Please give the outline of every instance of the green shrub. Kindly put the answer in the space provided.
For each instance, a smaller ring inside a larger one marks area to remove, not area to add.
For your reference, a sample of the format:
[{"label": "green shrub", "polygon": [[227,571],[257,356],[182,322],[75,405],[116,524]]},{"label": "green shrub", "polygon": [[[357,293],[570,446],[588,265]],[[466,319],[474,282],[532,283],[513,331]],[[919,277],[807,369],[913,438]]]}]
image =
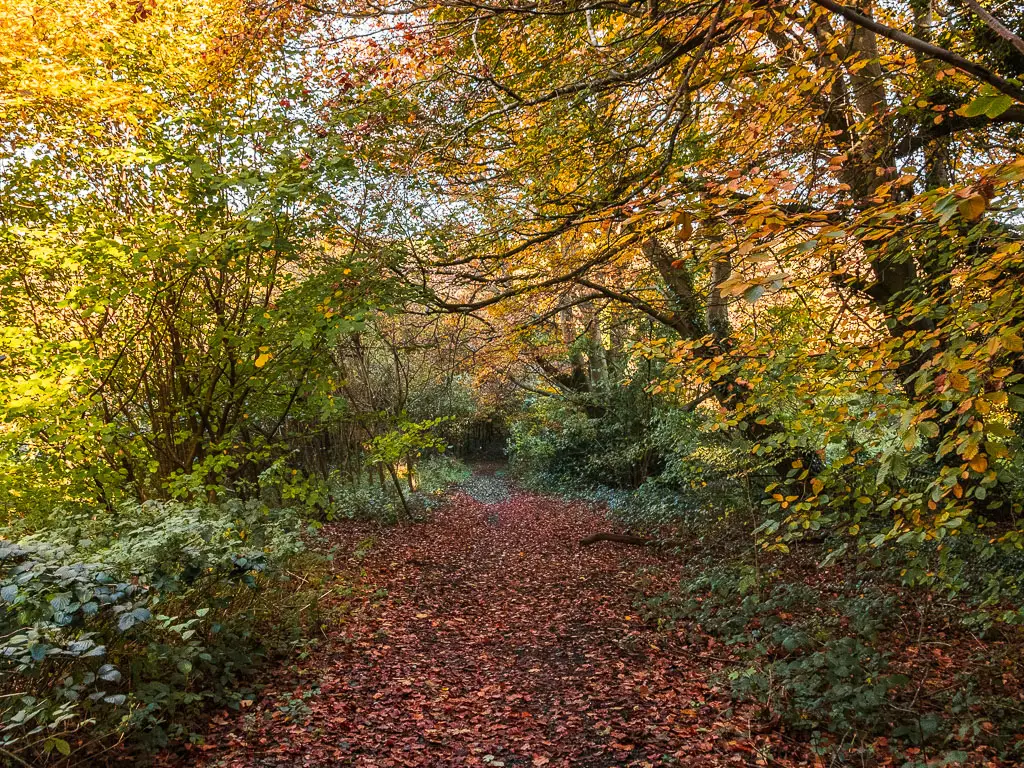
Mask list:
[{"label": "green shrub", "polygon": [[577,491],[598,486],[632,490],[661,469],[661,457],[652,440],[651,423],[657,403],[646,396],[639,382],[611,390],[599,397],[564,401],[553,398],[538,398],[528,402],[525,411],[511,424],[508,451],[512,470],[525,482],[533,487]]},{"label": "green shrub", "polygon": [[[737,698],[759,701],[767,712],[817,741],[863,749],[881,736],[891,740],[891,748],[922,747],[950,756],[981,743],[1019,757],[1013,737],[1024,724],[1015,687],[1001,676],[1015,663],[1004,646],[977,649],[977,640],[965,633],[970,651],[951,645],[964,614],[957,610],[923,615],[909,603],[913,597],[892,587],[899,578],[887,568],[873,568],[848,578],[831,570],[826,580],[827,591],[796,579],[793,573],[761,569],[735,561],[725,565],[709,565],[683,581],[678,591],[652,594],[642,601],[647,618],[667,626],[689,623],[729,646],[736,658],[721,674]],[[941,684],[929,670],[927,647],[964,655]],[[931,605],[922,594],[922,605]]]},{"label": "green shrub", "polygon": [[471,477],[472,471],[465,463],[451,456],[442,454],[428,457],[417,468],[419,482],[418,489],[420,493],[429,497],[438,495],[452,486],[463,483]]},{"label": "green shrub", "polygon": [[301,519],[293,510],[270,508],[260,502],[229,499],[220,503],[187,504],[179,501],[156,501],[122,506],[115,514],[53,515],[39,533],[16,540],[0,539],[0,667],[5,671],[0,702],[0,746],[6,752],[34,757],[63,756],[79,744],[145,733],[149,742],[160,744],[170,735],[187,735],[186,716],[202,703],[229,703],[242,676],[283,637],[269,628],[293,622],[286,609],[290,592],[282,588],[286,569],[304,550]]},{"label": "green shrub", "polygon": [[326,521],[349,520],[375,520],[392,523],[399,520],[399,502],[394,488],[389,485],[382,487],[374,482],[355,484],[338,484],[332,489],[331,502],[325,514]]},{"label": "green shrub", "polygon": [[[327,521],[348,520],[371,520],[390,524],[398,522],[403,518],[404,509],[395,486],[390,478],[382,485],[375,482],[355,483],[336,477],[332,480],[324,515]],[[428,457],[416,466],[417,491],[413,492],[407,490],[406,482],[402,483],[407,505],[414,510],[428,510],[446,489],[465,481],[473,473],[466,465],[457,459],[442,454]]]}]

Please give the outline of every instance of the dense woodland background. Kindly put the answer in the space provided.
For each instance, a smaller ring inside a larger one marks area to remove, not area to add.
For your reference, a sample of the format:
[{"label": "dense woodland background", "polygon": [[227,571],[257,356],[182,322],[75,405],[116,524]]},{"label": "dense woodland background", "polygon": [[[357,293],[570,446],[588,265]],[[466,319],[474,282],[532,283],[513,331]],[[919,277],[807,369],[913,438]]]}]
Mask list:
[{"label": "dense woodland background", "polygon": [[144,749],[187,741],[196,715],[213,703],[237,706],[269,660],[305,647],[320,621],[316,596],[336,585],[317,530],[350,518],[407,525],[428,515],[444,489],[468,476],[464,460],[503,457],[524,486],[601,502],[636,536],[680,553],[678,590],[638,595],[645,620],[669,627],[696,621],[738,654],[722,684],[837,763],[861,763],[883,746],[911,766],[1022,760],[1024,421],[1024,8],[1001,0],[618,1],[262,2],[258,0],[8,0],[0,10],[0,701],[0,755],[17,765],[85,761],[106,750]]}]

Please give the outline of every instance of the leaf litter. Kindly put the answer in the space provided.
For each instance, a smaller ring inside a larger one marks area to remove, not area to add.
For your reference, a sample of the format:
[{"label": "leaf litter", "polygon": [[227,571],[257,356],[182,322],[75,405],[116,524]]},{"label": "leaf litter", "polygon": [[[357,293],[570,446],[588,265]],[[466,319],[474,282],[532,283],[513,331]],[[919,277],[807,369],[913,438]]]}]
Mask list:
[{"label": "leaf litter", "polygon": [[345,619],[323,629],[327,640],[297,665],[275,669],[260,699],[237,713],[226,711],[211,720],[202,745],[189,747],[187,755],[165,755],[164,762],[237,768],[281,766],[430,766],[553,767],[796,765],[810,762],[783,758],[795,748],[744,706],[737,707],[712,679],[731,659],[706,638],[660,630],[641,622],[632,603],[641,581],[647,590],[671,579],[671,565],[650,550],[603,545],[580,548],[579,539],[609,525],[602,511],[590,505],[483,484],[479,500],[458,489],[426,524],[379,529],[372,550],[352,546],[366,532],[350,522],[329,527],[326,534],[353,557],[337,566],[361,577],[358,603]]}]

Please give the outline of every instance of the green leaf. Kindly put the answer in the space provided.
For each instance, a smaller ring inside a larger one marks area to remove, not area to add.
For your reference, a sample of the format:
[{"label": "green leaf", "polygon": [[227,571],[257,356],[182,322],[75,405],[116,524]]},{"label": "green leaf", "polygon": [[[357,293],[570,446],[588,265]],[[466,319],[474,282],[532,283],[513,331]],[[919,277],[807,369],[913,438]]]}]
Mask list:
[{"label": "green leaf", "polygon": [[909,471],[909,466],[906,460],[900,455],[897,454],[892,457],[892,474],[901,482],[907,478]]},{"label": "green leaf", "polygon": [[765,289],[763,285],[755,285],[746,289],[743,293],[743,298],[748,302],[752,304],[756,302],[764,293]]},{"label": "green leaf", "polygon": [[1014,104],[1014,100],[1011,96],[1001,95],[992,98],[989,108],[985,111],[985,115],[990,118],[996,118],[1010,108]]},{"label": "green leaf", "polygon": [[1015,103],[1013,98],[1005,95],[998,95],[992,96],[980,95],[968,104],[957,111],[961,116],[969,118],[983,116],[994,119],[1010,108]]}]

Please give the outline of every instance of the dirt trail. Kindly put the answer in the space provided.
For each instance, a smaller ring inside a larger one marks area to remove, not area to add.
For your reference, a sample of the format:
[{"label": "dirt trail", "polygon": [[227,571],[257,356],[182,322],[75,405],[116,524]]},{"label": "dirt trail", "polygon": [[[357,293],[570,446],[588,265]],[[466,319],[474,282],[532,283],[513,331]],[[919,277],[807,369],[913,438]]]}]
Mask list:
[{"label": "dirt trail", "polygon": [[216,718],[206,751],[192,753],[203,765],[235,766],[569,766],[578,767],[642,766],[769,765],[763,737],[749,733],[708,681],[715,653],[684,646],[678,637],[643,625],[632,602],[640,572],[661,565],[655,552],[604,544],[580,549],[578,539],[608,525],[594,509],[550,498],[486,487],[469,489],[485,503],[459,491],[426,524],[386,529],[361,565],[372,585],[383,591],[366,601],[297,671],[284,671],[259,702],[241,714]]}]

